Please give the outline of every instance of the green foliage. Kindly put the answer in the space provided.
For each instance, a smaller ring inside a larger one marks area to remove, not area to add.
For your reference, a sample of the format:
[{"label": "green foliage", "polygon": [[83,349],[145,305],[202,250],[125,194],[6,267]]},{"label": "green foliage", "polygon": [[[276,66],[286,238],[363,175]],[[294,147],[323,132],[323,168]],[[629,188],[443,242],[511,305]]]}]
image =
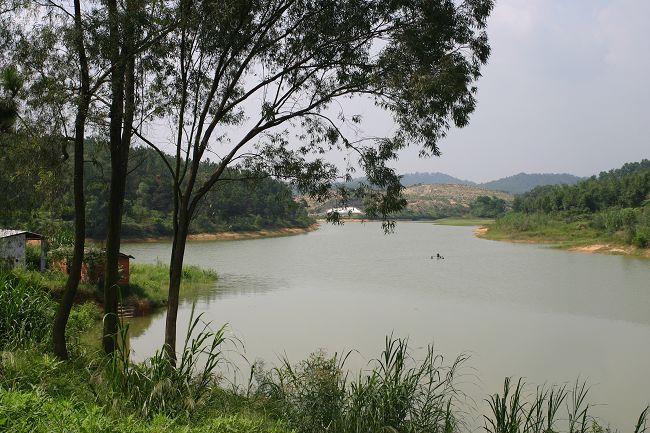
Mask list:
[{"label": "green foliage", "polygon": [[223,347],[228,340],[225,335],[225,325],[216,331],[210,331],[210,324],[201,321],[202,313],[195,317],[193,308],[183,350],[175,367],[161,349],[153,357],[141,364],[135,364],[130,361],[130,349],[128,345],[128,325],[122,325],[119,334],[120,341],[107,366],[106,376],[111,397],[115,405],[125,405],[145,418],[160,414],[175,416],[181,415],[189,416],[191,412],[204,405],[209,394],[218,384],[217,368],[224,362]]},{"label": "green foliage", "polygon": [[507,237],[534,238],[550,241],[601,241],[634,245],[640,248],[649,248],[650,241],[650,160],[643,160],[637,163],[629,163],[618,169],[605,172],[572,186],[567,185],[539,187],[526,194],[516,197],[513,206],[514,212],[497,219],[488,237],[495,238]]},{"label": "green foliage", "polygon": [[483,218],[495,218],[505,213],[507,209],[506,201],[494,196],[491,197],[487,196],[479,196],[470,206],[470,214],[473,216]]},{"label": "green foliage", "polygon": [[[8,153],[0,158],[0,199],[8,205],[8,211],[0,216],[0,225],[29,229],[45,235],[52,249],[73,245],[72,157],[61,163],[58,148],[35,141],[26,147],[27,138],[19,138],[6,146]],[[190,229],[191,233],[230,231],[253,231],[263,229],[287,227],[309,227],[313,222],[307,215],[304,205],[295,201],[288,186],[282,182],[268,178],[257,181],[235,180],[246,177],[246,173],[236,170],[229,170],[224,174],[233,181],[226,182],[208,193],[203,204],[198,208]],[[169,236],[173,233],[172,213],[173,207],[172,179],[160,157],[153,150],[146,148],[132,149],[131,168],[127,181],[122,231],[124,237],[139,238]],[[105,237],[110,162],[108,151],[103,142],[88,140],[87,151],[93,162],[86,165],[87,234],[90,238],[101,239]],[[215,164],[208,161],[201,163],[201,177],[215,168]]]},{"label": "green foliage", "polygon": [[33,344],[41,344],[47,341],[50,335],[50,329],[54,315],[55,305],[48,292],[37,280],[20,278],[12,272],[0,270],[0,350],[16,347],[26,347]]},{"label": "green foliage", "polygon": [[517,197],[513,205],[514,210],[527,213],[541,212],[548,213],[562,211],[576,213],[592,213],[606,210],[610,208],[635,208],[642,207],[650,197],[650,160],[645,159],[639,162],[626,164],[621,168],[601,173],[598,177],[594,177],[571,186],[566,185],[538,187],[527,193]]},{"label": "green foliage", "polygon": [[148,421],[132,416],[124,416],[118,413],[107,413],[103,406],[87,401],[82,401],[71,398],[52,397],[38,391],[13,392],[0,389],[0,432],[23,433],[48,433],[55,432],[78,433],[149,433],[153,432],[170,433],[291,433],[280,423],[273,423],[261,417],[251,417],[243,415],[222,415],[214,414],[204,421],[190,426],[163,415],[157,416]]},{"label": "green foliage", "polygon": [[27,244],[25,252],[26,254],[26,268],[29,270],[40,270],[41,246],[37,245]]},{"label": "green foliage", "polygon": [[[150,264],[132,263],[130,266],[130,283],[124,292],[124,296],[135,295],[139,297],[151,300],[155,306],[166,302],[168,293],[169,279],[169,265],[160,263]],[[213,287],[218,277],[216,272],[191,265],[184,265],[182,275],[181,290],[186,291],[208,287]]]},{"label": "green foliage", "polygon": [[12,130],[18,116],[18,105],[15,98],[22,86],[22,79],[17,70],[13,67],[9,66],[0,70],[0,134],[8,132]]},{"label": "green foliage", "polygon": [[372,361],[370,371],[349,382],[344,367],[346,357],[327,357],[323,352],[317,352],[294,367],[285,360],[282,366],[267,373],[257,371],[258,393],[271,402],[278,417],[285,420],[297,431],[307,433],[338,432],[370,433],[389,431],[410,433],[421,432],[458,432],[462,422],[457,404],[459,394],[453,385],[455,372],[465,358],[460,356],[450,367],[442,365],[442,357],[435,354],[430,346],[423,360],[417,361],[409,355],[407,340],[386,337],[386,346],[379,359]]},{"label": "green foliage", "polygon": [[[537,387],[532,397],[527,399],[527,394],[523,380],[519,379],[513,388],[509,377],[504,380],[503,395],[493,394],[487,400],[492,413],[484,416],[486,433],[602,433],[611,430],[602,428],[594,417],[590,416],[589,409],[594,406],[588,403],[587,398],[589,389],[585,382],[576,381],[570,389],[566,385],[559,387],[549,387],[543,386]],[[650,407],[646,407],[641,413],[635,427],[634,433],[645,432],[647,417]],[[567,412],[561,415],[560,410],[564,406]]]}]

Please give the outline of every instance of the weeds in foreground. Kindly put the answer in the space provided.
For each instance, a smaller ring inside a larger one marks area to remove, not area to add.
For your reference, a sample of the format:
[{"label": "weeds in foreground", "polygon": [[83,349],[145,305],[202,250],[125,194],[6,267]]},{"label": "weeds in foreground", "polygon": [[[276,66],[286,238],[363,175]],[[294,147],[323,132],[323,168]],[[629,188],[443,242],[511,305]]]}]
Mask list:
[{"label": "weeds in foreground", "polygon": [[369,364],[370,371],[359,375],[355,381],[349,381],[343,369],[348,355],[328,357],[319,351],[293,368],[285,358],[282,366],[264,374],[258,373],[259,393],[276,405],[278,416],[299,432],[309,433],[324,432],[357,433],[400,432],[457,432],[461,426],[460,410],[457,404],[460,393],[454,386],[454,374],[465,359],[461,356],[450,366],[445,367],[441,356],[435,354],[432,347],[428,347],[424,360],[418,361],[410,355],[407,340],[387,337],[385,348],[380,357]]},{"label": "weeds in foreground", "polygon": [[39,344],[47,341],[50,334],[50,330],[55,310],[55,304],[44,287],[34,281],[20,278],[9,271],[0,271],[0,350],[24,347],[29,344]]},{"label": "weeds in foreground", "polygon": [[120,324],[117,349],[108,363],[106,371],[106,380],[113,399],[114,406],[125,404],[144,417],[150,417],[156,414],[164,414],[174,416],[181,414],[187,414],[204,404],[210,393],[219,383],[218,367],[226,361],[222,347],[229,339],[225,336],[226,324],[216,331],[210,330],[210,324],[202,321],[202,314],[196,315],[193,307],[183,350],[176,366],[165,355],[163,350],[157,351],[155,355],[145,362],[139,364],[131,362],[128,341],[128,325]]},{"label": "weeds in foreground", "polygon": [[[525,397],[525,384],[520,378],[513,388],[509,377],[504,380],[503,395],[493,394],[487,401],[492,412],[488,415],[484,415],[485,429],[488,433],[556,433],[560,432],[575,433],[601,433],[605,431],[609,432],[609,428],[603,428],[589,412],[591,406],[587,401],[589,389],[584,381],[576,381],[570,389],[565,385],[558,387],[537,387],[535,394],[529,402]],[[646,407],[642,412],[636,424],[634,433],[645,433],[647,420],[650,407]],[[560,410],[564,404],[566,411],[566,418],[560,417]]]}]

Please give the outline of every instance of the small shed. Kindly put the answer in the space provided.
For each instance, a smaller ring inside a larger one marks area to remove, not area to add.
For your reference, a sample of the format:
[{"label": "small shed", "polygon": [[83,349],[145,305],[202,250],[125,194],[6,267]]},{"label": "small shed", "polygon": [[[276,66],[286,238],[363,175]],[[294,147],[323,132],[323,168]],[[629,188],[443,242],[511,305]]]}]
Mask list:
[{"label": "small shed", "polygon": [[44,272],[45,268],[46,244],[44,236],[39,234],[23,230],[0,229],[0,265],[7,268],[26,267],[26,246],[28,241],[40,241],[41,248],[40,261],[40,270]]},{"label": "small shed", "polygon": [[[82,264],[80,279],[82,283],[91,284],[101,283],[104,279],[105,255],[105,251],[100,251],[101,257],[99,261],[93,260],[88,260],[88,256],[94,251],[98,250],[86,248],[85,253],[85,258]],[[118,262],[119,276],[118,285],[125,286],[129,285],[130,273],[130,261],[134,256],[120,252],[118,258]],[[51,262],[50,266],[55,269],[67,274],[69,273],[68,260],[64,259],[59,259]]]}]

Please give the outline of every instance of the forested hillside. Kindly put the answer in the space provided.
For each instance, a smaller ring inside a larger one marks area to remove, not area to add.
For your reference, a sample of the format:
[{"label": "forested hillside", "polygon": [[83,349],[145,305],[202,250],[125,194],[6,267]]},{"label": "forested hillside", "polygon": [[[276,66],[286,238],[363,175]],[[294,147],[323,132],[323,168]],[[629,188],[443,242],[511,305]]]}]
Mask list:
[{"label": "forested hillside", "polygon": [[643,160],[640,162],[628,163],[620,168],[604,172],[573,185],[562,185],[538,187],[527,193],[516,197],[513,206],[513,212],[499,219],[490,230],[493,237],[536,238],[540,240],[557,241],[587,242],[592,241],[630,244],[643,248],[650,247],[650,160]]},{"label": "forested hillside", "polygon": [[[0,219],[0,226],[27,229],[47,233],[69,229],[73,218],[71,158],[62,158],[59,149],[60,143],[32,142],[5,143],[6,152],[0,157],[0,200],[3,204]],[[269,178],[255,181],[241,179],[247,174],[236,170],[230,170],[226,177],[231,180],[220,183],[198,210],[190,232],[242,231],[286,227],[305,227],[312,223],[303,206],[294,200],[289,187],[283,183]],[[170,214],[173,208],[173,195],[171,185],[171,176],[160,157],[152,149],[142,147],[132,149],[127,180],[123,227],[123,235],[129,237],[170,236],[173,228]],[[108,151],[102,142],[93,141],[88,143],[86,169],[87,233],[90,238],[102,239],[105,235],[110,166]],[[213,164],[207,160],[202,167],[202,172],[208,172]]]},{"label": "forested hillside", "polygon": [[514,204],[514,210],[530,213],[539,211],[547,213],[556,211],[595,212],[614,207],[625,208],[635,208],[647,205],[648,197],[650,190],[650,160],[643,160],[640,162],[628,163],[620,168],[601,173],[575,185],[558,185],[538,187],[527,193],[516,198]]}]

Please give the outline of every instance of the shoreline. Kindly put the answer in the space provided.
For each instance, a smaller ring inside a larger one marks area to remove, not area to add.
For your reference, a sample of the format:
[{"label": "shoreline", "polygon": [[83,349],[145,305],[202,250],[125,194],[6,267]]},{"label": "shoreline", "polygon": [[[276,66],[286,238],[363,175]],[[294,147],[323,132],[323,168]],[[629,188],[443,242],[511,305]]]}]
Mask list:
[{"label": "shoreline", "polygon": [[611,243],[591,243],[565,242],[540,239],[520,239],[498,238],[490,238],[489,235],[490,226],[482,226],[473,230],[474,235],[481,239],[497,241],[504,241],[512,243],[527,244],[549,245],[553,248],[566,251],[587,254],[595,254],[618,255],[650,259],[650,248],[640,248],[630,245]]},{"label": "shoreline", "polygon": [[[306,228],[295,227],[272,229],[265,229],[253,231],[249,231],[235,232],[231,231],[225,232],[189,234],[187,240],[190,241],[220,241],[243,240],[266,238],[289,236],[304,234],[317,230],[321,225],[317,222]],[[161,236],[157,237],[135,238],[123,238],[121,243],[144,243],[167,242],[174,240],[171,236]]]}]

